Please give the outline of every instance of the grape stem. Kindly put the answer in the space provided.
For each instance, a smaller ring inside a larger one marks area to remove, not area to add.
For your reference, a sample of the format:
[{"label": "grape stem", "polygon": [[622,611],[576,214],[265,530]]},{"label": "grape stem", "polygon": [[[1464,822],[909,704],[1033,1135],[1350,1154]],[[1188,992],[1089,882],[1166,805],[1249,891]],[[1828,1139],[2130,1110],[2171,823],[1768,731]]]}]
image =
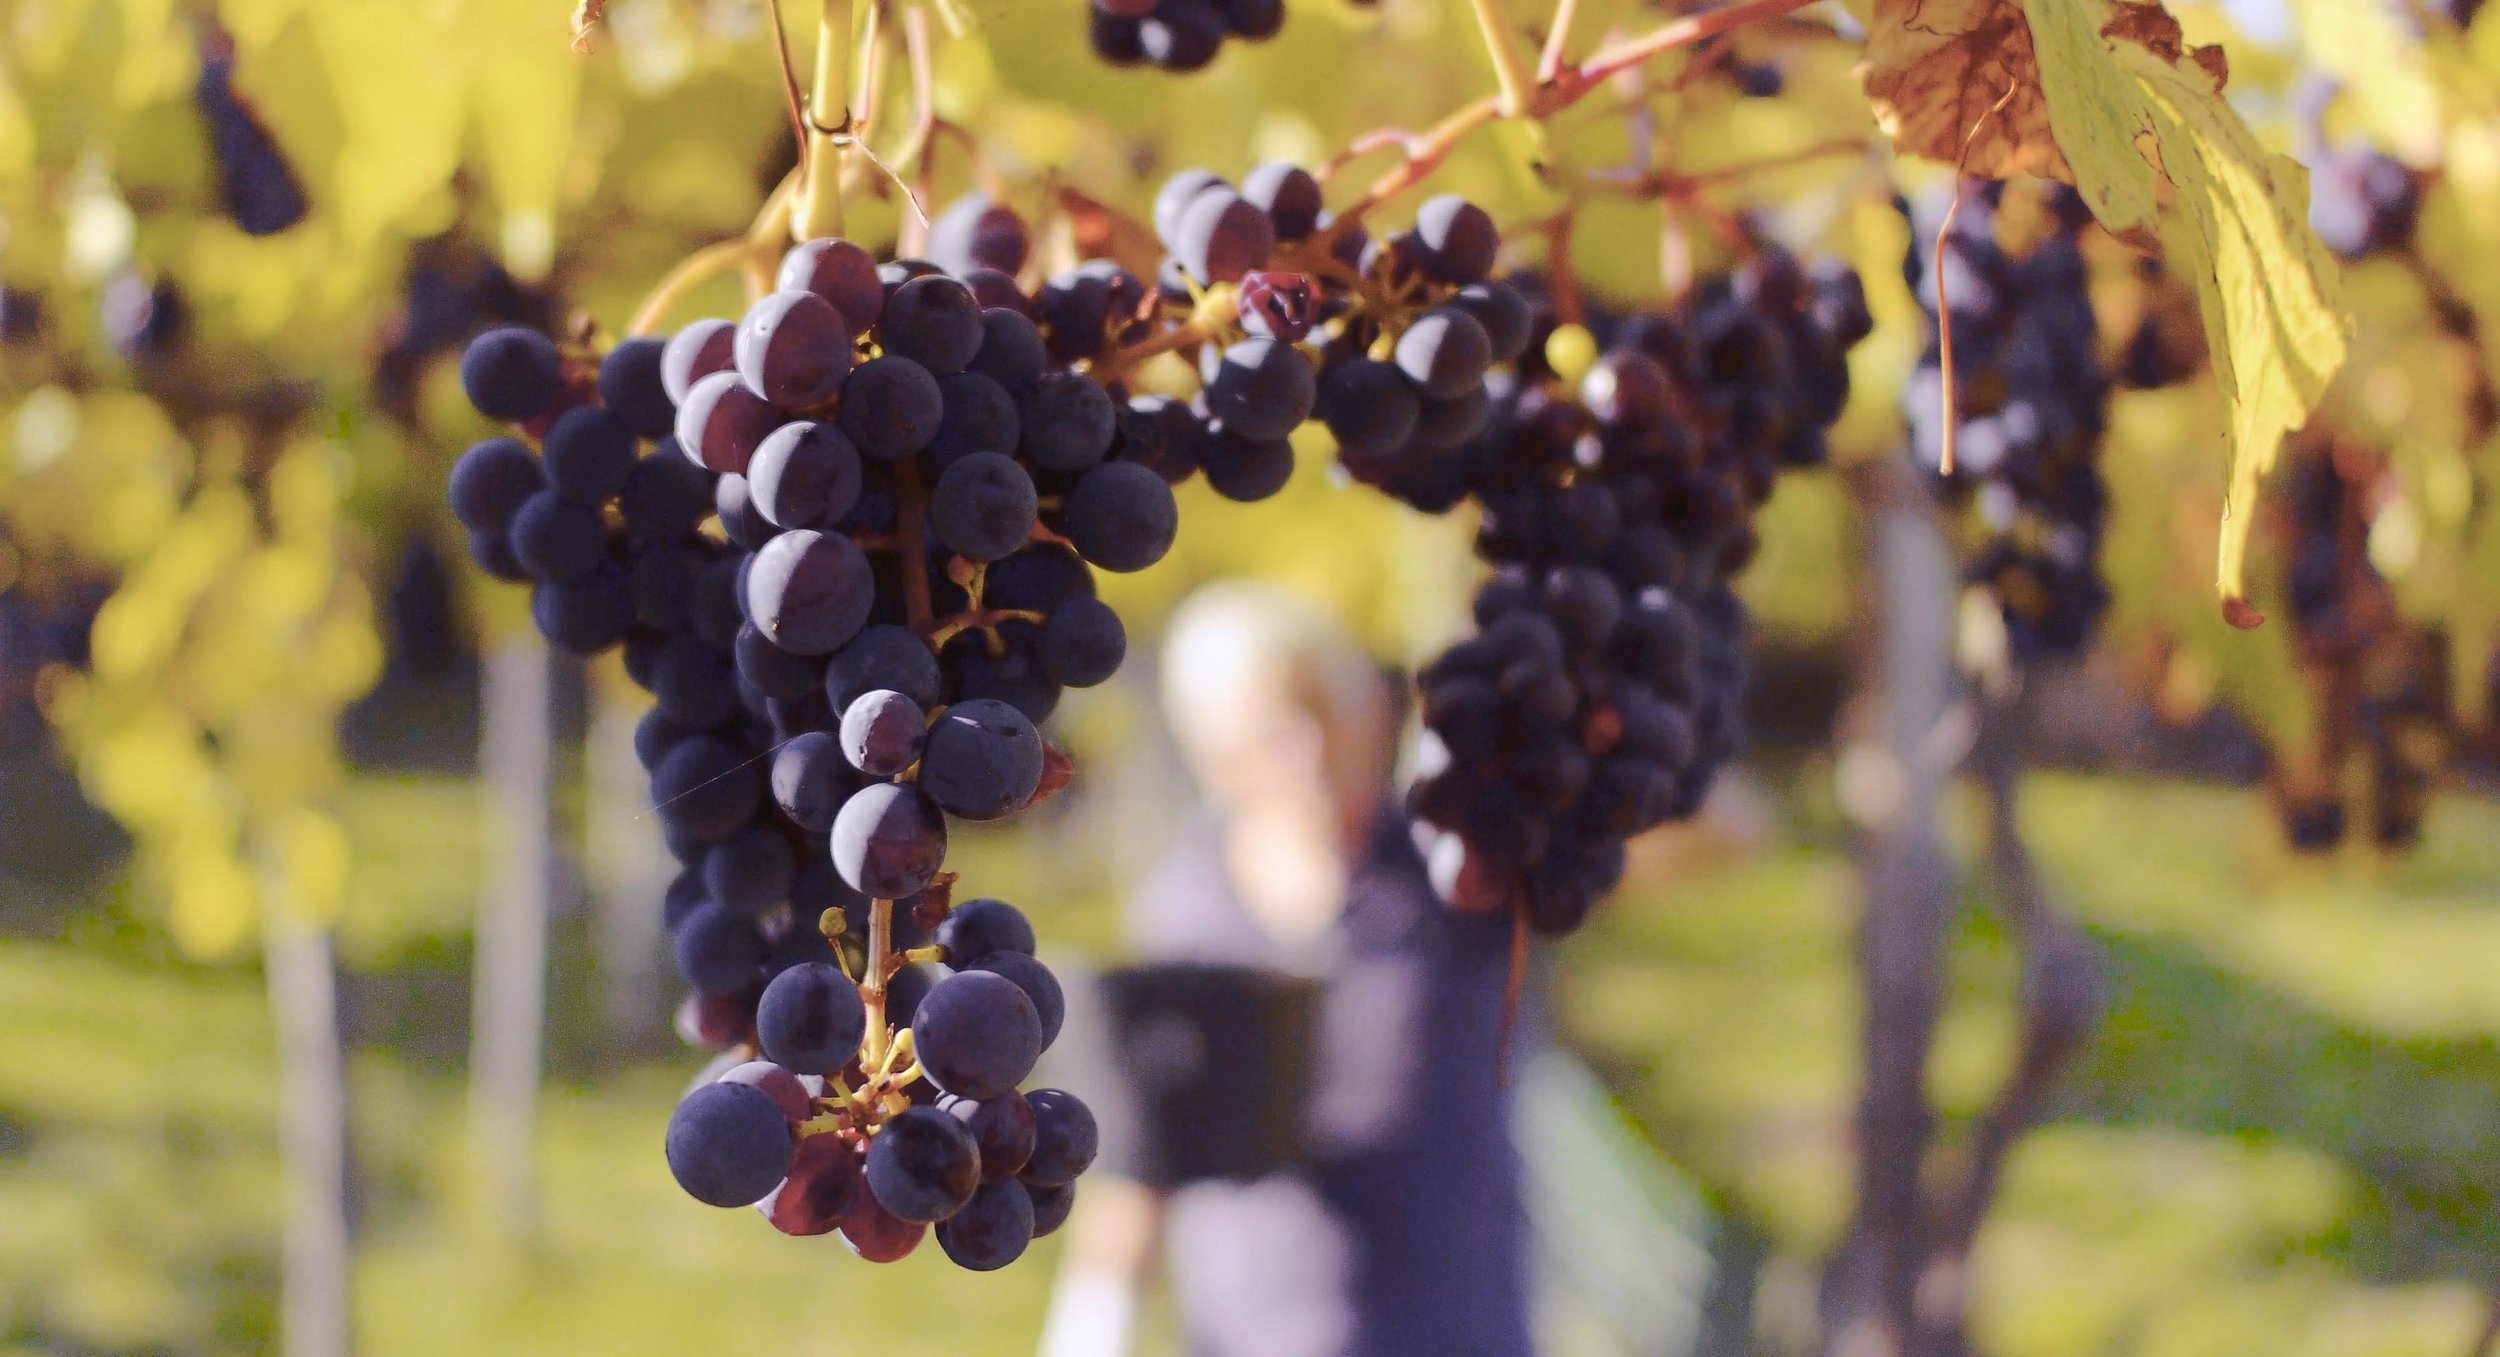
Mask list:
[{"label": "grape stem", "polygon": [[1097,369],[1097,378],[1106,381],[1126,374],[1139,365],[1161,354],[1186,348],[1220,337],[1238,322],[1238,291],[1229,286],[1210,290],[1201,298],[1189,321],[1139,343],[1119,350]]},{"label": "grape stem", "polygon": [[1537,68],[1536,78],[1539,84],[1549,83],[1556,79],[1562,69],[1568,40],[1576,19],[1578,0],[1560,0],[1547,32]]},{"label": "grape stem", "polygon": [[1516,30],[1510,20],[1504,0],[1473,0],[1473,10],[1480,34],[1495,70],[1498,87],[1498,107],[1505,116],[1515,116],[1527,108],[1534,85],[1517,45]]},{"label": "grape stem", "polygon": [[1399,145],[1405,150],[1405,161],[1376,179],[1361,197],[1338,213],[1331,225],[1306,247],[1321,255],[1373,208],[1412,189],[1437,170],[1461,141],[1478,128],[1511,115],[1542,122],[1569,108],[1611,78],[1668,51],[1695,44],[1747,25],[1801,9],[1815,0],[1747,0],[1721,10],[1677,19],[1641,36],[1602,47],[1578,65],[1561,67],[1551,79],[1541,79],[1515,113],[1507,112],[1499,93],[1467,103],[1421,135],[1384,140],[1380,145]]},{"label": "grape stem", "polygon": [[887,960],[891,947],[891,921],[893,900],[880,897],[871,900],[869,934],[864,965],[866,978],[861,982],[860,989],[866,1016],[864,1066],[871,1062],[882,1062],[888,1057],[888,1033],[886,1025]]},{"label": "grape stem", "polygon": [[813,84],[807,110],[808,133],[804,153],[804,187],[791,225],[799,240],[838,235],[843,223],[840,183],[844,149],[854,131],[848,108],[853,60],[854,0],[822,0]]},{"label": "grape stem", "polygon": [[1963,202],[1962,183],[1969,152],[1987,121],[2011,99],[2019,85],[2010,80],[2003,95],[1974,121],[1965,137],[1956,167],[1955,193],[1937,229],[1929,271],[1936,293],[1940,386],[1940,475],[1949,477],[1954,473],[1956,427],[1959,422],[1950,304],[1946,292],[1945,262],[1950,230]]},{"label": "grape stem", "polygon": [[932,650],[940,650],[955,637],[972,630],[992,631],[1001,623],[1009,621],[1023,621],[1039,625],[1046,620],[1045,614],[1031,610],[975,607],[935,622],[926,638]]},{"label": "grape stem", "polygon": [[703,247],[672,268],[648,294],[628,326],[629,337],[651,334],[688,295],[715,277],[734,268],[743,273],[751,300],[771,290],[771,262],[780,249],[780,239],[787,230],[801,177],[795,170],[768,196],[745,236]]}]

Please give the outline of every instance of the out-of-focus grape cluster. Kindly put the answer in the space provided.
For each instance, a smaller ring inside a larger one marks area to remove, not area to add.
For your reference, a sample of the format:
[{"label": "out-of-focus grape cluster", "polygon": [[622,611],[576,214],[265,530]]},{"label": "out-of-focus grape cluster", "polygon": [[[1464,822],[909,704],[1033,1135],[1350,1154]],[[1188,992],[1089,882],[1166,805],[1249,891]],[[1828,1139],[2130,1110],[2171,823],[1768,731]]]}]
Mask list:
[{"label": "out-of-focus grape cluster", "polygon": [[1426,666],[1419,677],[1425,731],[1409,800],[1437,890],[1461,909],[1515,912],[1538,933],[1572,931],[1620,875],[1627,838],[1698,809],[1719,767],[1741,747],[1744,609],[1730,586],[1757,548],[1751,521],[1780,470],[1822,465],[1825,433],[1848,399],[1847,348],[1872,329],[1857,277],[1842,268],[1803,269],[1788,253],[1766,247],[1732,276],[1703,285],[1673,311],[1563,325],[1537,290],[1492,382],[1481,429],[1449,450],[1408,449],[1383,470],[1349,447],[1348,469],[1425,508],[1470,496],[1482,507],[1476,550],[1494,569],[1473,604],[1479,631]]},{"label": "out-of-focus grape cluster", "polygon": [[[1933,267],[1941,204],[1908,260],[1908,279],[1931,320],[1927,348],[1904,396],[1913,458],[1932,473],[1939,467],[1948,420],[1953,432],[1953,468],[1942,480],[1947,500],[1965,510],[1976,540],[1964,561],[1967,585],[1985,596],[2004,628],[2004,655],[2015,665],[2073,659],[2087,648],[2110,599],[2098,562],[2109,504],[2099,465],[2113,383],[2102,363],[2085,259],[2078,240],[2090,217],[2073,190],[2057,188],[2041,206],[2042,229],[2026,253],[2012,254],[1998,241],[1999,186],[1965,193],[1942,242],[1942,273]],[[1951,323],[1954,410],[1945,411],[1941,319]],[[2150,370],[2163,355],[2157,350],[2138,364]],[[2148,329],[2143,344],[2159,344],[2159,333]]]}]

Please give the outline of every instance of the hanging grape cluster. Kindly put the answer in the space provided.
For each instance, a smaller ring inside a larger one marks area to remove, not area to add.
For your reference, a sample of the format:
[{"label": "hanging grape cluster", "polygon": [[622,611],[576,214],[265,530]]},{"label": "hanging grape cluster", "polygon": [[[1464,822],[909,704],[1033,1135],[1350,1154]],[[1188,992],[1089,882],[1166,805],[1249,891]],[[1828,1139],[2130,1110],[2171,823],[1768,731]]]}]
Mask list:
[{"label": "hanging grape cluster", "polygon": [[[2099,359],[2098,331],[2078,236],[2091,219],[2076,194],[2061,187],[2050,195],[2043,214],[2049,229],[2020,257],[2007,252],[1997,237],[1999,185],[1966,193],[1942,237],[1942,275],[1935,270],[1932,229],[1909,258],[1910,282],[1931,320],[1928,346],[1904,396],[1914,460],[1933,473],[1940,464],[1950,420],[1954,465],[1942,479],[1945,498],[1965,511],[1976,539],[1965,554],[1965,581],[2003,622],[2005,656],[2018,666],[2076,658],[2086,649],[2110,599],[2098,561],[2109,501],[2099,463],[2113,382]],[[1941,320],[1950,322],[1954,410],[1945,411]]]},{"label": "hanging grape cluster", "polygon": [[[1090,1117],[1070,1094],[1015,1092],[1060,1025],[1064,1001],[1015,910],[991,901],[949,910],[948,823],[1005,819],[1064,784],[1068,765],[1037,731],[1067,687],[1102,683],[1120,665],[1127,639],[1087,568],[1142,570],[1169,550],[1178,519],[1171,489],[1203,427],[1187,408],[1155,396],[1125,400],[1070,362],[1105,365],[1148,295],[1142,282],[1110,265],[1084,265],[1028,298],[1013,283],[1024,239],[1013,217],[932,234],[965,276],[917,259],[885,264],[839,239],[797,246],[768,294],[737,321],[696,321],[666,341],[630,339],[594,362],[526,329],[488,331],[462,358],[471,402],[520,434],[477,444],[454,464],[449,496],[482,569],[532,586],[532,619],[553,642],[580,654],[622,646],[627,672],[658,700],[636,734],[662,831],[683,868],[664,905],[677,961],[692,989],[680,1026],[707,1046],[754,1045],[787,1076],[815,1079],[801,1107],[776,1076],[755,1096],[703,1087],[682,1108],[669,1145],[682,1184],[706,1202],[765,1202],[777,1226],[810,1233],[839,1228],[865,1256],[902,1256],[929,1222],[959,1264],[998,1267],[1065,1212],[1064,1190],[1091,1153]],[[757,1099],[804,1115],[766,1135]]]},{"label": "hanging grape cluster", "polygon": [[1142,570],[1166,553],[1178,525],[1171,486],[1197,475],[1236,502],[1275,495],[1293,473],[1292,433],[1317,416],[1337,439],[1344,473],[1431,512],[1482,502],[1483,630],[1426,671],[1425,712],[1443,759],[1414,794],[1443,889],[1463,906],[1513,905],[1545,932],[1568,930],[1611,882],[1629,834],[1691,810],[1736,742],[1742,611],[1727,583],[1754,550],[1749,520],[1779,467],[1817,464],[1848,387],[1842,353],[1867,327],[1852,275],[1808,275],[1777,251],[1670,315],[1605,323],[1606,355],[1558,372],[1548,351],[1594,342],[1531,286],[1492,277],[1500,239],[1485,212],[1453,196],[1426,200],[1409,228],[1378,237],[1330,218],[1313,175],[1276,163],[1234,182],[1191,170],[1165,184],[1152,215],[1165,254],[1151,283],[1108,260],[1085,261],[1024,288],[1032,232],[1011,208],[974,193],[932,221],[921,258],[885,263],[839,239],[799,245],[749,312],[591,354],[518,327],[487,332],[463,355],[462,378],[477,409],[516,428],[461,455],[449,497],[484,571],[529,586],[537,628],[571,652],[623,648],[626,671],[657,699],[636,735],[662,832],[682,867],[663,908],[688,996],[680,1027],[695,1042],[750,1057],[688,1096],[668,1136],[671,1167],[701,1201],[758,1205],[780,1229],[842,1233],[864,1257],[901,1257],[929,1223],[957,1263],[998,1267],[1057,1222],[1092,1143],[1091,1118],[1070,1094],[1017,1092],[1065,1011],[1021,913],[992,900],[951,908],[947,825],[1011,817],[1067,780],[1067,761],[1038,733],[1064,689],[1107,680],[1127,645],[1119,618],[1095,598],[1091,570]]},{"label": "hanging grape cluster", "polygon": [[2385,466],[2369,449],[2341,444],[2330,430],[2310,429],[2295,437],[2286,451],[2291,470],[2287,503],[2291,539],[2286,586],[2295,647],[2321,719],[2319,756],[2309,768],[2279,764],[2270,788],[2287,841],[2300,852],[2325,852],[2340,844],[2351,830],[2345,768],[2358,764],[2361,810],[2370,839],[2382,848],[2402,850],[2418,844],[2431,796],[2454,744],[2454,704],[2448,688],[2449,661],[2441,640],[2405,617],[2367,552],[2374,503],[2371,484]]},{"label": "hanging grape cluster", "polygon": [[1176,75],[1202,70],[1216,59],[1227,39],[1261,42],[1280,32],[1285,17],[1283,0],[1091,0],[1088,13],[1089,38],[1097,57],[1113,67],[1153,66]]},{"label": "hanging grape cluster", "polygon": [[[1677,312],[1562,326],[1541,297],[1501,330],[1495,352],[1518,361],[1495,377],[1481,430],[1448,451],[1415,446],[1382,461],[1343,436],[1348,471],[1426,509],[1471,496],[1482,505],[1476,552],[1495,569],[1473,604],[1478,633],[1445,651],[1418,675],[1425,730],[1409,800],[1436,888],[1460,909],[1510,912],[1541,934],[1571,932],[1620,875],[1627,838],[1697,810],[1719,766],[1739,748],[1744,610],[1730,586],[1757,546],[1750,521],[1780,469],[1822,464],[1825,431],[1847,401],[1846,349],[1871,328],[1856,276],[1841,268],[1805,272],[1788,254],[1768,249],[1732,277],[1698,289]],[[1355,424],[1370,400],[1331,407],[1332,427]]]}]

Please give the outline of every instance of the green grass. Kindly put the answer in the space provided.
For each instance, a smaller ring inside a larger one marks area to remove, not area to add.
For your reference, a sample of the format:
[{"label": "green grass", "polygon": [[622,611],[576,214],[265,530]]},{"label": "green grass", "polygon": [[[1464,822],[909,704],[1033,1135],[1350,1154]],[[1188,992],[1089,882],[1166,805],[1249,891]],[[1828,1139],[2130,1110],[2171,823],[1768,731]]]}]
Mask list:
[{"label": "green grass", "polygon": [[[2043,774],[2029,785],[2024,812],[2046,880],[2107,951],[2112,1015],[2047,1126],[2021,1147],[1977,1258],[1976,1307],[1984,1350],[2007,1357],[2449,1356],[2464,1349],[2500,1252],[2500,807],[2443,802],[2422,852],[2404,863],[2288,864],[2270,847],[2243,793],[2144,781]],[[1056,1245],[1005,1273],[970,1278],[933,1255],[876,1270],[826,1240],[785,1241],[748,1214],[690,1207],[668,1181],[655,1138],[689,1060],[605,1066],[573,1051],[559,1061],[598,1076],[551,1082],[541,1125],[539,1228],[529,1243],[504,1242],[464,1160],[457,1052],[477,830],[466,783],[450,778],[367,779],[342,806],[363,852],[342,945],[351,1009],[389,1007],[351,1063],[360,1176],[359,1352],[378,1354],[738,1353],[891,1344],[955,1354],[1030,1352]],[[270,1035],[254,976],[168,961],[143,911],[90,881],[88,914],[66,932],[0,936],[0,1351],[239,1353],[265,1351],[274,1321],[278,1193]],[[1638,888],[1553,959],[1562,1028],[1607,1074],[1656,1141],[1772,1250],[1760,1291],[1765,1331],[1790,1333],[1811,1302],[1811,1267],[1845,1220],[1859,1002],[1851,956],[1855,881],[1827,810],[1801,794],[1757,851]],[[1977,895],[1955,919],[1952,1005],[1933,1064],[1950,1136],[1983,1103],[2006,1062],[2015,962]],[[973,881],[1043,881],[1057,869],[1031,838],[981,835],[963,845]],[[1112,936],[1109,882],[1068,881],[1055,936],[1098,947]]]},{"label": "green grass", "polygon": [[[2441,803],[2422,851],[2405,861],[2286,862],[2246,794],[2181,784],[2042,773],[2026,784],[2023,821],[2050,890],[2085,923],[2108,957],[2111,1013],[2047,1125],[2021,1145],[1976,1260],[1976,1322],[1983,1349],[2009,1357],[2457,1353],[2482,1315],[2482,1283],[2500,1269],[2500,931],[2500,807],[2454,799]],[[1558,965],[1565,1032],[1595,1053],[1664,1147],[1777,1244],[1772,1278],[1799,1276],[1845,1227],[1859,999],[1850,953],[1855,881],[1825,834],[1806,824],[1743,861],[1617,902]],[[2007,1065],[2016,967],[1977,898],[1955,923],[1950,1005],[1930,1068],[1950,1137],[1982,1105]],[[1768,1304],[1810,1309],[1811,1289],[1769,1287]],[[1955,826],[1967,851],[1976,807],[1963,803]]]}]

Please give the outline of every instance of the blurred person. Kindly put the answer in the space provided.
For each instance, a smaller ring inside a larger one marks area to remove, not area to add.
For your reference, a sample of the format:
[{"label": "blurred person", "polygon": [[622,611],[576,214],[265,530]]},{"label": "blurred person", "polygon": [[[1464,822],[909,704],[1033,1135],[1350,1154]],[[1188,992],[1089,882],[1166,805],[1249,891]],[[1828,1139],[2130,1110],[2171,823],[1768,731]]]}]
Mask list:
[{"label": "blurred person", "polygon": [[[1318,611],[1273,588],[1239,583],[1208,587],[1182,604],[1166,636],[1161,677],[1166,719],[1206,801],[1130,902],[1127,938],[1139,960],[1176,967],[1241,968],[1308,978],[1320,997],[1310,1030],[1299,1152],[1290,1167],[1243,1182],[1210,1177],[1162,1188],[1103,1174],[1080,1195],[1043,1345],[1044,1357],[1112,1357],[1127,1350],[1138,1298],[1161,1252],[1189,1350],[1200,1357],[1511,1356],[1530,1352],[1529,1237],[1501,1048],[1509,940],[1506,922],[1452,912],[1434,898],[1391,785],[1400,710],[1392,681]],[[1113,1055],[1132,1067],[1152,1054],[1131,1048]]]}]

